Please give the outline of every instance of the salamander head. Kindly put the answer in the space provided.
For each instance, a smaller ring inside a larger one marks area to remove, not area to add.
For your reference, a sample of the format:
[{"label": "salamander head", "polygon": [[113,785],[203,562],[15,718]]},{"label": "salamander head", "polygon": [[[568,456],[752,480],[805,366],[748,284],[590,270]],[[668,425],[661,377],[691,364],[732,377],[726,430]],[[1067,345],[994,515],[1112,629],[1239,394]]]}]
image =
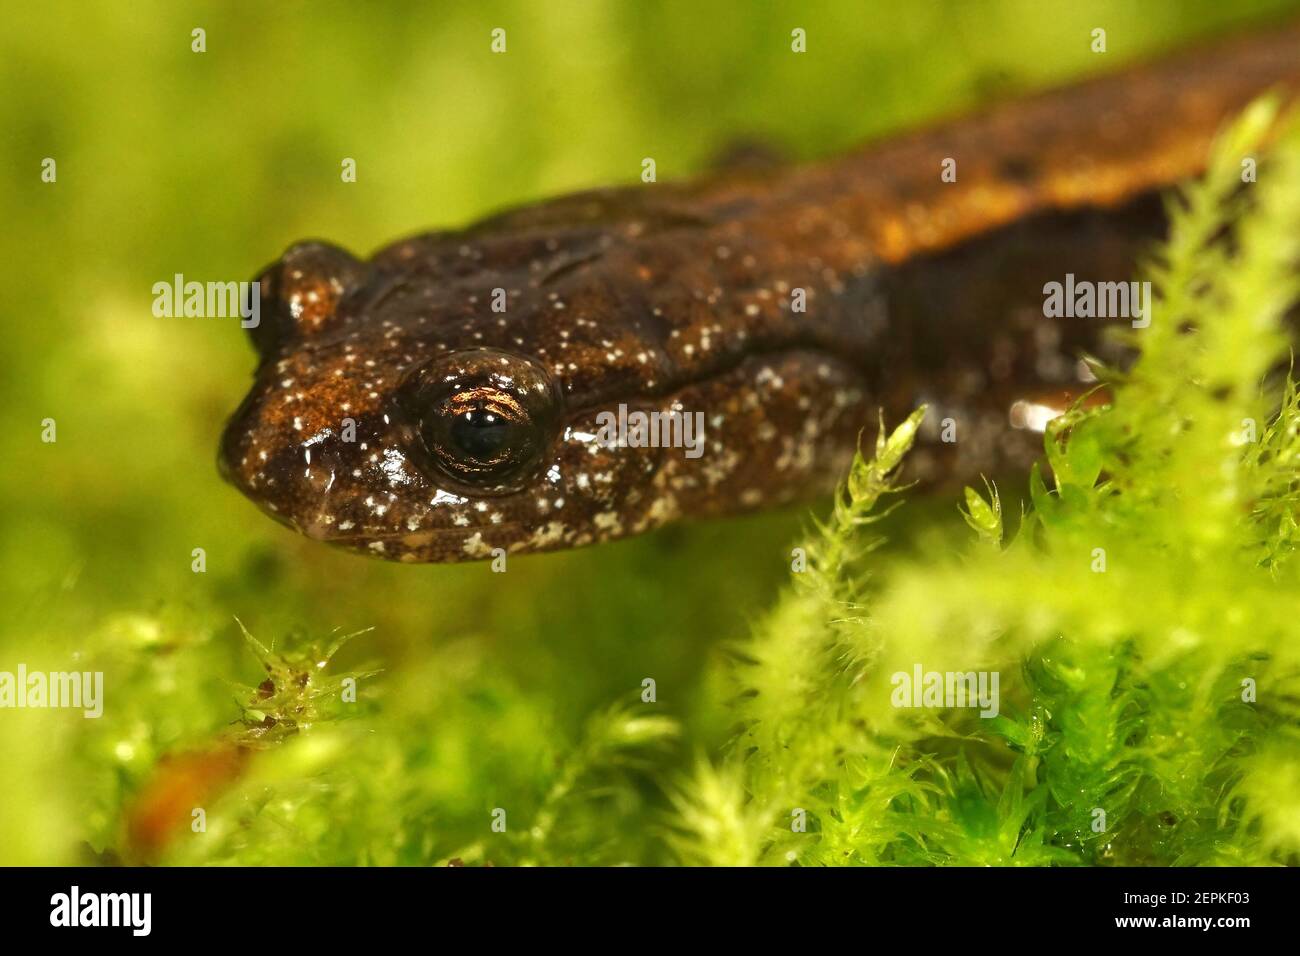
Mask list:
[{"label": "salamander head", "polygon": [[298,244],[261,275],[261,324],[251,331],[261,359],[252,390],[227,425],[219,457],[224,476],[273,517],[311,537],[383,558],[407,561],[458,561],[569,547],[635,534],[675,519],[757,508],[808,494],[839,475],[866,415],[857,375],[832,356],[772,346],[753,353],[743,322],[753,322],[753,306],[723,302],[704,310],[694,291],[721,278],[671,279],[698,268],[699,252],[677,237],[619,247],[607,227],[510,231],[503,235],[434,235],[399,243],[365,263],[325,243]]},{"label": "salamander head", "polygon": [[[558,335],[536,337],[520,317],[507,326],[519,334],[506,336],[485,290],[479,304],[486,319],[466,315],[461,302],[431,297],[437,283],[385,274],[330,246],[316,243],[295,246],[261,276],[262,320],[251,332],[262,357],[252,390],[227,425],[219,452],[223,476],[274,518],[311,537],[384,558],[409,561],[451,561],[492,557],[496,548],[517,552],[574,546],[634,532],[667,515],[649,494],[664,449],[605,446],[594,410],[572,406],[581,400],[578,377],[567,375],[518,341],[550,342]],[[581,343],[575,341],[569,358],[587,369]]]}]

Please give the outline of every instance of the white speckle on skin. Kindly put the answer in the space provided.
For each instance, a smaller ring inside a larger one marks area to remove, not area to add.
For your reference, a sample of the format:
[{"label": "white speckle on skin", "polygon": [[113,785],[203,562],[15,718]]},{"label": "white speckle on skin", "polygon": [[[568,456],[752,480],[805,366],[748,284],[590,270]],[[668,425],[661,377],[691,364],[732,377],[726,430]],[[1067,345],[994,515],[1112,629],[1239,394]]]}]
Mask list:
[{"label": "white speckle on skin", "polygon": [[476,532],[464,541],[462,547],[463,551],[469,556],[479,558],[491,555],[491,548],[483,541],[481,532]]},{"label": "white speckle on skin", "polygon": [[651,506],[647,513],[646,520],[640,523],[638,530],[661,525],[677,517],[679,510],[676,497],[671,494],[666,494],[657,498]]},{"label": "white speckle on skin", "polygon": [[622,522],[618,513],[614,511],[607,511],[596,514],[593,519],[594,526],[600,531],[615,535],[622,533]]},{"label": "white speckle on skin", "polygon": [[550,521],[545,526],[535,530],[529,540],[529,545],[535,549],[542,549],[550,546],[562,540],[567,531],[566,526],[559,521]]}]

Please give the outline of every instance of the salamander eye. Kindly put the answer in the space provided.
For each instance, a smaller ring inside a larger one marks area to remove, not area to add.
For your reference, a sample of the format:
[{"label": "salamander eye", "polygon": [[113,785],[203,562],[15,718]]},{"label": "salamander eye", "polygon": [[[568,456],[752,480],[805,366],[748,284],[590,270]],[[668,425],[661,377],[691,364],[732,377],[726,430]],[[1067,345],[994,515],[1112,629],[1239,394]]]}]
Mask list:
[{"label": "salamander eye", "polygon": [[517,490],[535,471],[556,438],[560,416],[560,394],[546,371],[532,360],[493,349],[476,349],[444,355],[415,372],[403,389],[399,401],[418,433],[422,446],[439,469],[456,482],[483,491],[503,493]]},{"label": "salamander eye", "polygon": [[532,462],[544,444],[544,439],[523,402],[509,391],[491,386],[477,386],[465,388],[454,388],[423,415],[420,422],[420,433],[426,447],[453,477],[474,482],[494,482],[505,481]]}]

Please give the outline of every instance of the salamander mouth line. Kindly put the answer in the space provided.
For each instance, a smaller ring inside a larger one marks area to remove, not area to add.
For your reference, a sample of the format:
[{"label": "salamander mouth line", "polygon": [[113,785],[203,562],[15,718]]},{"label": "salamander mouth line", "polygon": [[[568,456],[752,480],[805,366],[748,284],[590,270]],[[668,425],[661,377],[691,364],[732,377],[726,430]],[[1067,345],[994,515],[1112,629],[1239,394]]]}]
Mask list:
[{"label": "salamander mouth line", "polygon": [[353,534],[314,537],[318,540],[334,544],[358,547],[368,546],[371,542],[382,542],[409,541],[422,545],[430,543],[438,538],[460,542],[486,531],[512,532],[509,536],[512,541],[519,540],[518,532],[528,531],[534,526],[518,521],[505,521],[484,526],[439,528],[421,528],[414,531],[406,530],[357,535]]}]

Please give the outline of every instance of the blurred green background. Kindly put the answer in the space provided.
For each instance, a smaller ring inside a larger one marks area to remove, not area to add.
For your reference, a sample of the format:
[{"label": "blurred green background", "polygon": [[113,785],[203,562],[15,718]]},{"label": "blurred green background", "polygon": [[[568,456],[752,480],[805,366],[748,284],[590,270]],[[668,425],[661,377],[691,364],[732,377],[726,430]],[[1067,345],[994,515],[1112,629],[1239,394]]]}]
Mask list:
[{"label": "blurred green background", "polygon": [[[3,185],[0,387],[0,574],[7,611],[0,626],[0,668],[105,669],[107,716],[91,722],[69,713],[0,711],[0,863],[73,863],[118,845],[121,809],[161,754],[212,736],[240,715],[226,680],[256,680],[257,664],[241,645],[235,617],[265,642],[373,627],[344,652],[345,661],[378,661],[385,690],[428,740],[426,805],[443,808],[450,831],[511,796],[527,807],[590,714],[656,678],[661,709],[685,721],[684,754],[716,745],[727,731],[709,684],[723,646],[741,637],[781,584],[803,510],[676,529],[587,551],[513,559],[505,576],[483,565],[402,567],[335,553],[271,524],[216,476],[215,439],[246,388],[254,359],[235,320],[153,318],[151,285],[178,272],[198,281],[249,278],[293,240],[321,236],[364,254],[405,233],[466,223],[495,209],[576,189],[636,180],[642,156],[655,156],[660,179],[690,175],[737,137],[766,139],[798,159],[827,155],[903,126],[1121,63],[1296,6],[1279,0],[1042,3],[1031,0],[781,3],[738,2],[92,3],[67,1],[7,8],[0,40],[0,163]],[[961,528],[953,500],[911,509],[906,536]],[[376,858],[302,851],[278,861],[371,862]],[[1107,29],[1109,52],[1090,53],[1089,31]],[[791,28],[807,30],[808,53],[790,53]],[[490,30],[507,30],[508,53],[490,52]],[[340,182],[342,158],[356,158],[358,182]],[[191,573],[192,548],[207,550],[207,573]],[[57,420],[57,443],[40,442],[42,419]],[[57,183],[40,181],[43,158],[57,160]],[[206,53],[190,52],[193,28],[206,30]]]}]

